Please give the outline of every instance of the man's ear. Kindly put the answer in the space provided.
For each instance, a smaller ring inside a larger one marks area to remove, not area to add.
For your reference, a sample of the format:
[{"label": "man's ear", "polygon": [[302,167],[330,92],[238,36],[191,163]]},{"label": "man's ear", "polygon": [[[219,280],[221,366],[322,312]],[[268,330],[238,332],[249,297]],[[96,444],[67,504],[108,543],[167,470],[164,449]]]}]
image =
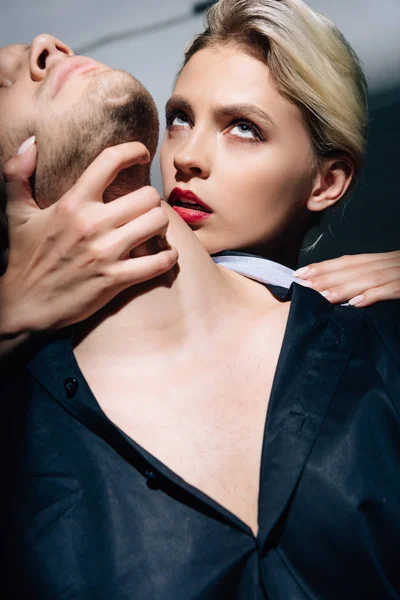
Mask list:
[{"label": "man's ear", "polygon": [[353,178],[354,172],[354,166],[352,161],[347,155],[335,158],[323,159],[322,163],[315,178],[311,194],[307,202],[307,207],[310,211],[317,212],[322,211],[336,203],[344,196],[348,189]]}]

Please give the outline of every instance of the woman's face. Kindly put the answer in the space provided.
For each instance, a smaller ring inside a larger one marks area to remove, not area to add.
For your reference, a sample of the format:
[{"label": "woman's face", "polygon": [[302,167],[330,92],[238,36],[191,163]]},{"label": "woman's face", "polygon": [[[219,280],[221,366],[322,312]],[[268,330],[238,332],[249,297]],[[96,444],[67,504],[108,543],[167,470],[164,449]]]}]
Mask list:
[{"label": "woman's face", "polygon": [[207,48],[197,52],[182,70],[166,110],[167,126],[161,150],[161,167],[163,179],[164,197],[190,226],[210,253],[231,249],[252,249],[267,246],[275,240],[297,220],[302,221],[311,191],[311,145],[300,110],[276,91],[265,63],[247,54],[235,46],[230,45]]}]

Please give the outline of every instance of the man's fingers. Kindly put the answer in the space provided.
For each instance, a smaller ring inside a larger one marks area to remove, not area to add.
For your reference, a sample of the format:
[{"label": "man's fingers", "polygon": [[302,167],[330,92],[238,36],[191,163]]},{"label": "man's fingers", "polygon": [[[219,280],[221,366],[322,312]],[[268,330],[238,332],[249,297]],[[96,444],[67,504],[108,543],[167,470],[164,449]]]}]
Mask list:
[{"label": "man's fingers", "polygon": [[102,151],[99,155],[88,167],[71,190],[75,194],[80,190],[79,196],[84,196],[97,201],[102,201],[102,195],[105,190],[116,178],[119,172],[136,164],[147,164],[150,160],[150,156],[148,151],[142,143],[138,142],[130,142],[114,146],[109,147]]},{"label": "man's fingers", "polygon": [[34,137],[27,140],[21,147],[23,151],[15,155],[6,162],[4,166],[4,175],[7,199],[7,209],[8,215],[13,214],[15,207],[16,202],[26,208],[39,210],[37,205],[32,196],[32,192],[30,182],[30,178],[33,174],[36,166],[37,152],[37,148]]}]

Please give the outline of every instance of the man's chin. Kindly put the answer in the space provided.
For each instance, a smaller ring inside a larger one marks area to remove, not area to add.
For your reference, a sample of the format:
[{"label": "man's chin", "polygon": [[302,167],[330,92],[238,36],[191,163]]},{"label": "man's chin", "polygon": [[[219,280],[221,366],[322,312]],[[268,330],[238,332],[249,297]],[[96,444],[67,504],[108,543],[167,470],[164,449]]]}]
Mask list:
[{"label": "man's chin", "polygon": [[108,108],[117,108],[125,105],[130,102],[132,96],[140,90],[140,84],[132,75],[125,71],[110,68],[97,73],[93,73],[93,81],[88,95],[96,102],[101,98],[103,105]]},{"label": "man's chin", "polygon": [[137,139],[144,142],[151,153],[155,152],[158,130],[158,120],[155,106],[151,97],[137,80],[126,72],[106,68],[100,72],[87,73],[92,79],[82,100],[65,111],[61,118],[54,119],[54,115],[49,113],[37,127],[38,155],[35,184],[36,200],[47,205],[52,203],[76,182],[83,172],[106,147],[123,143]]},{"label": "man's chin", "polygon": [[104,99],[104,103],[105,107],[110,108],[116,108],[121,106],[125,106],[129,101],[131,97],[131,93],[126,93],[121,95],[122,94],[109,95]]}]

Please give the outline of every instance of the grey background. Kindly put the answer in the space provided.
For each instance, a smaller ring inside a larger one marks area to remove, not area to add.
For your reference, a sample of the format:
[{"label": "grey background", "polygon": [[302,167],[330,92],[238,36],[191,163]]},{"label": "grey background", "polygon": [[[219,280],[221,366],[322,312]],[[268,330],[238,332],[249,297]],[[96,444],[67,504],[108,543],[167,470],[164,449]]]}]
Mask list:
[{"label": "grey background", "polygon": [[[367,164],[363,180],[349,202],[324,218],[321,224],[310,233],[304,245],[311,244],[323,231],[324,235],[314,249],[304,254],[301,263],[347,253],[396,249],[400,247],[400,204],[398,179],[400,151],[400,0],[310,0],[309,4],[335,21],[362,60],[370,88],[371,125]],[[128,70],[141,80],[153,95],[160,112],[162,128],[164,105],[172,90],[173,80],[182,60],[184,46],[194,35],[202,30],[203,16],[193,14],[193,2],[186,0],[114,0],[106,2],[102,0],[1,0],[0,13],[1,46],[13,43],[28,43],[35,35],[45,32],[52,33],[70,45],[75,52],[87,54],[112,66]],[[161,192],[161,181],[157,157],[152,170],[153,183]]]}]

